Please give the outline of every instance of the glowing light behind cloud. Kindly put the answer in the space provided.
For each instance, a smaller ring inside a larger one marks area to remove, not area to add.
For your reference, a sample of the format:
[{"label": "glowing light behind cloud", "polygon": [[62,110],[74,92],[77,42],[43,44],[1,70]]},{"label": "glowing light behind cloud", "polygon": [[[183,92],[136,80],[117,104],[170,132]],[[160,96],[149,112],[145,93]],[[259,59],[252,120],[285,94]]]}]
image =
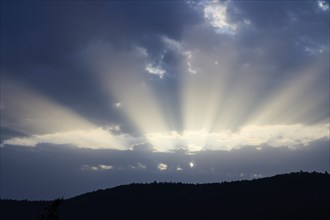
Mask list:
[{"label": "glowing light behind cloud", "polygon": [[[91,72],[99,78],[100,86],[109,97],[108,105],[124,115],[140,136],[135,138],[132,134],[120,134],[120,129],[113,131],[93,124],[72,111],[29,89],[7,82],[6,93],[10,94],[1,105],[1,112],[7,120],[3,125],[32,134],[28,137],[5,140],[4,144],[34,146],[40,143],[69,144],[89,148],[107,148],[126,150],[141,143],[149,143],[154,151],[169,152],[182,149],[188,152],[195,152],[203,150],[230,150],[249,145],[255,146],[266,145],[274,147],[287,146],[293,148],[306,145],[315,140],[329,137],[329,113],[318,108],[323,104],[328,102],[329,94],[317,89],[318,81],[329,68],[328,64],[323,58],[309,62],[290,69],[287,73],[278,73],[282,78],[280,83],[274,80],[275,67],[270,60],[274,57],[261,58],[265,56],[262,50],[247,48],[250,60],[242,64],[239,45],[235,44],[234,36],[225,36],[226,43],[204,43],[199,47],[194,44],[207,25],[203,24],[193,27],[198,31],[192,32],[188,31],[184,32],[180,41],[172,39],[167,36],[159,36],[159,40],[164,44],[161,53],[167,50],[179,57],[177,70],[179,73],[172,75],[178,83],[178,93],[169,93],[171,87],[166,84],[168,70],[164,64],[164,54],[159,54],[160,59],[152,57],[145,48],[138,46],[118,51],[108,42],[91,42],[82,53],[91,68]],[[205,21],[210,23],[212,28],[231,33],[238,31],[240,23],[229,23],[228,4],[217,2],[202,4]],[[264,82],[272,81],[279,84],[267,89],[268,94],[260,94],[265,91]],[[171,95],[177,96],[179,103],[172,103]],[[247,19],[243,19],[243,23],[250,26],[253,24]],[[315,55],[329,58],[325,52]],[[323,10],[326,6],[319,1],[318,5]],[[177,127],[175,120],[179,118],[181,124]],[[181,112],[172,111],[178,105]],[[217,32],[214,37],[220,37]]]},{"label": "glowing light behind cloud", "polygon": [[93,128],[95,129],[79,130],[74,130],[58,132],[38,135],[34,135],[27,137],[18,137],[6,140],[5,140],[3,144],[10,145],[16,145],[34,147],[38,144],[44,143],[48,143],[58,145],[65,145],[67,144],[82,148],[99,149],[108,149],[125,150],[129,149],[130,145],[134,143],[139,142],[139,139],[125,134],[115,135],[109,130],[102,128]]},{"label": "glowing light behind cloud", "polygon": [[153,146],[152,151],[161,152],[174,152],[178,150],[182,150],[189,153],[197,152],[203,150],[222,150],[229,151],[233,149],[238,149],[245,146],[261,146],[280,147],[285,146],[294,149],[307,146],[312,142],[324,138],[329,138],[329,124],[317,124],[312,126],[308,126],[299,124],[291,125],[269,125],[263,126],[251,125],[245,126],[235,132],[229,130],[220,132],[206,132],[205,130],[193,131],[186,131],[179,133],[175,131],[168,132],[148,133],[143,137],[134,137],[128,134],[121,134],[115,135],[109,130],[103,128],[99,128],[88,130],[76,130],[38,135],[33,135],[29,137],[18,137],[6,140],[2,144],[11,145],[16,145],[33,147],[40,143],[63,144],[70,144],[82,148],[127,150],[131,149],[131,146],[141,143],[149,143]]},{"label": "glowing light behind cloud", "polygon": [[298,124],[291,125],[269,125],[263,126],[251,125],[245,126],[235,132],[229,130],[220,132],[207,132],[202,130],[198,131],[185,131],[181,134],[176,132],[160,133],[152,133],[146,135],[147,140],[155,144],[156,151],[169,152],[181,149],[185,150],[188,152],[197,152],[203,150],[224,150],[228,151],[234,149],[238,149],[245,146],[260,146],[281,147],[285,146],[292,149],[299,148],[309,145],[312,142],[324,138],[329,138],[329,124],[320,124],[309,126]]},{"label": "glowing light behind cloud", "polygon": [[[192,152],[203,150],[229,150],[248,145],[258,146],[265,145],[276,147],[283,146],[294,147],[307,145],[312,141],[325,137],[329,138],[328,132],[329,128],[327,123],[308,126],[305,119],[311,115],[318,114],[315,110],[329,96],[311,92],[320,74],[327,68],[323,62],[308,66],[302,66],[301,71],[293,69],[292,78],[288,79],[279,87],[275,87],[266,101],[259,101],[262,81],[270,70],[271,65],[259,62],[247,63],[237,66],[239,59],[234,46],[230,45],[209,51],[197,50],[190,47],[189,42],[185,42],[185,37],[180,43],[163,35],[162,39],[168,49],[183,57],[180,76],[181,82],[179,95],[181,102],[183,130],[172,130],[171,121],[176,117],[162,108],[164,101],[168,107],[175,104],[156,96],[156,88],[151,86],[152,82],[145,71],[145,64],[149,62],[147,51],[139,47],[135,50],[117,55],[104,56],[105,62],[112,65],[101,64],[101,80],[105,85],[106,91],[123,105],[120,109],[138,130],[143,140],[151,144],[154,150],[161,152],[167,152],[182,149]],[[261,56],[257,51],[250,54],[254,56]],[[160,83],[166,78],[159,77]]]}]

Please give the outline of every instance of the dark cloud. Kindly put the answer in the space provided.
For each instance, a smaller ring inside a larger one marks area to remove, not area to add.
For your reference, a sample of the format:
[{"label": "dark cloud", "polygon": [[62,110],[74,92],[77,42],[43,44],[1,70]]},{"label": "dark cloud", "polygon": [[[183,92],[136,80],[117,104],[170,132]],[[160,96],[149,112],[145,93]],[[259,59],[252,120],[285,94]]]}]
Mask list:
[{"label": "dark cloud", "polygon": [[183,28],[197,22],[199,18],[194,12],[184,1],[166,2],[167,1],[148,2],[140,1],[136,2],[104,1],[91,2],[87,1],[31,2],[1,2],[1,70],[2,78],[9,77],[19,81],[24,81],[54,100],[63,104],[99,123],[110,121],[121,121],[120,117],[113,109],[109,108],[109,98],[99,86],[99,82],[94,73],[86,71],[80,60],[76,59],[77,52],[81,52],[90,42],[99,41],[110,42],[115,47],[114,54],[120,49],[126,49],[140,45],[145,46],[150,54],[163,49],[159,46],[159,36],[165,35],[175,39],[180,39]]},{"label": "dark cloud", "polygon": [[[62,66],[74,51],[73,50],[85,47],[90,41],[97,40],[103,40],[110,41],[117,47],[128,47],[136,42],[145,40],[145,44],[158,45],[148,41],[150,36],[163,34],[175,39],[180,39],[183,28],[187,25],[195,23],[197,19],[195,14],[183,1],[169,2],[160,1],[158,2],[141,2],[99,1],[95,2],[83,1],[35,2],[9,2],[7,1],[2,3],[2,38],[3,68],[8,71],[17,69],[29,72],[39,66],[45,65],[56,66]],[[24,73],[16,73],[23,77]]]},{"label": "dark cloud", "polygon": [[[97,189],[135,182],[169,181],[196,182],[210,182],[240,179],[246,179],[274,175],[280,173],[303,170],[308,171],[329,171],[328,157],[329,151],[327,140],[319,140],[299,150],[290,150],[286,147],[278,148],[265,147],[261,150],[257,150],[254,146],[230,151],[205,151],[190,155],[181,152],[171,153],[155,153],[143,151],[125,151],[80,149],[68,146],[40,144],[34,148],[30,148],[15,146],[6,146],[1,148],[1,198],[10,198],[50,199],[61,196],[67,197]],[[161,170],[157,168],[160,163],[167,164],[167,170]]]}]

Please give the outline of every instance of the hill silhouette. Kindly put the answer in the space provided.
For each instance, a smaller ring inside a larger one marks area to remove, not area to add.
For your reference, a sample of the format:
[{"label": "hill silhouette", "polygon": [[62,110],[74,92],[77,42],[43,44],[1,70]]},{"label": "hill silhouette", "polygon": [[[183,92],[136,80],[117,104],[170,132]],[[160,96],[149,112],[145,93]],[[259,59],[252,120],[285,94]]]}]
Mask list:
[{"label": "hill silhouette", "polygon": [[[166,183],[134,184],[126,185],[84,194],[73,198],[61,201],[58,213],[44,214],[54,206],[54,202],[1,200],[1,219],[42,219],[40,215],[47,216],[59,216],[61,220],[72,219],[165,219],[328,219],[330,215],[330,174],[300,172],[274,176],[260,179],[220,183],[200,184]],[[50,217],[45,219],[56,219]]]}]

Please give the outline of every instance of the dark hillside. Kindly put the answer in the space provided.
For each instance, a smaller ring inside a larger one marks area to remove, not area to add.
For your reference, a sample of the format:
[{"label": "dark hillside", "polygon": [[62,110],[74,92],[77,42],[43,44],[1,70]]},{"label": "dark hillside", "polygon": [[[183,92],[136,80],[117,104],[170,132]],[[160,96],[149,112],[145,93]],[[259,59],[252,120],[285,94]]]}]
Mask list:
[{"label": "dark hillside", "polygon": [[[250,181],[240,181],[227,183],[199,184],[163,183],[139,184],[133,184],[84,194],[64,201],[60,208],[60,220],[73,219],[328,219],[330,216],[330,174],[310,173],[300,172],[259,179]],[[6,215],[1,219],[15,219],[9,218],[8,211],[5,210]]]},{"label": "dark hillside", "polygon": [[44,211],[43,210],[52,202],[46,201],[33,201],[23,200],[19,201],[15,200],[1,200],[0,203],[0,218],[3,219],[34,219],[38,219],[42,215]]}]

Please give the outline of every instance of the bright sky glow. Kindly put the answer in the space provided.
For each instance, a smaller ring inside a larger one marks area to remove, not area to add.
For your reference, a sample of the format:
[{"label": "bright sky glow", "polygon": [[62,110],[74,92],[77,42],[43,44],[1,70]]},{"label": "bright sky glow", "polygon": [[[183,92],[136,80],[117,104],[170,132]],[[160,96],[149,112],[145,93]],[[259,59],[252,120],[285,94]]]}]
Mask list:
[{"label": "bright sky glow", "polygon": [[145,141],[149,143],[153,146],[153,150],[157,152],[173,152],[180,149],[184,149],[189,152],[197,152],[203,150],[227,150],[238,149],[244,146],[256,146],[265,145],[273,147],[279,147],[286,146],[292,149],[299,148],[309,145],[312,142],[324,138],[329,138],[329,124],[320,124],[312,126],[305,126],[297,124],[295,125],[274,125],[262,126],[252,125],[243,127],[236,132],[227,131],[214,133],[209,133],[205,131],[185,131],[181,134],[177,132],[161,133],[149,133],[144,137],[134,137],[127,134],[121,134],[117,135],[112,133],[112,131],[102,128],[97,128],[93,130],[78,130],[40,135],[35,135],[31,137],[14,138],[4,141],[3,145],[17,145],[33,147],[40,143],[63,144],[69,144],[83,148],[128,150],[133,145]]},{"label": "bright sky glow", "polygon": [[[210,59],[212,66],[206,66],[202,63],[208,58],[205,52],[199,51],[194,53],[181,43],[164,37],[163,41],[176,53],[182,56],[188,72],[181,87],[181,100],[184,130],[179,130],[169,122],[175,117],[171,111],[165,112],[161,104],[172,105],[166,101],[165,97],[157,98],[155,91],[142,77],[135,74],[135,70],[115,64],[110,68],[124,69],[124,73],[115,75],[115,80],[101,74],[102,80],[109,92],[125,103],[123,110],[125,114],[138,129],[141,135],[137,136],[121,132],[119,125],[110,125],[106,127],[100,127],[89,122],[76,114],[57,105],[22,86],[18,87],[11,82],[6,83],[6,88],[14,97],[25,97],[23,101],[18,98],[4,100],[6,104],[18,106],[14,111],[1,110],[15,120],[21,120],[17,128],[33,135],[22,137],[16,137],[5,140],[1,145],[35,146],[40,143],[63,144],[70,144],[81,148],[126,150],[142,142],[150,143],[154,152],[170,152],[180,149],[184,149],[188,152],[197,152],[203,150],[230,150],[248,146],[267,145],[273,147],[286,146],[293,149],[305,146],[314,141],[323,138],[329,138],[329,124],[323,121],[313,125],[290,122],[299,121],[307,117],[327,98],[307,91],[315,85],[316,76],[324,72],[326,67],[319,63],[298,70],[296,76],[286,81],[280,89],[273,92],[271,98],[261,103],[256,111],[252,111],[250,115],[246,115],[246,108],[257,96],[258,87],[252,88],[249,81],[239,86],[239,89],[231,93],[233,99],[229,100],[223,95],[229,92],[224,89],[230,80],[230,73],[235,57],[230,61],[225,58],[222,62],[216,61],[222,68],[213,67],[215,62]],[[140,47],[133,52],[120,55],[122,59],[130,59],[133,65],[139,70],[139,60],[147,56],[140,56],[142,48]],[[192,65],[198,65],[204,74],[192,75]],[[244,71],[255,71],[250,64],[243,64]],[[166,70],[153,69],[154,73],[158,72],[162,77]],[[122,108],[122,102],[114,102],[115,108]],[[108,69],[108,65],[102,65],[102,71],[104,66]],[[36,112],[35,106],[39,106]]]},{"label": "bright sky glow", "polygon": [[[20,132],[23,136],[5,138],[0,145],[35,146],[42,143],[63,145],[68,144],[81,148],[126,150],[147,142],[155,152],[171,152],[182,148],[188,152],[196,152],[204,150],[230,150],[240,148],[246,145],[268,145],[274,147],[286,146],[293,149],[322,138],[329,138],[329,113],[326,108],[322,108],[329,98],[329,85],[323,86],[322,91],[318,89],[320,80],[329,69],[327,59],[329,49],[325,42],[318,42],[310,37],[302,35],[298,37],[295,43],[297,50],[312,56],[310,62],[300,62],[290,69],[279,70],[280,66],[273,64],[272,54],[265,55],[267,48],[258,47],[246,48],[243,52],[248,54],[244,62],[239,52],[241,46],[231,39],[228,44],[223,44],[215,39],[223,37],[209,32],[210,27],[204,24],[209,24],[220,33],[235,34],[241,24],[256,26],[249,16],[238,10],[236,3],[228,1],[201,2],[194,10],[202,15],[203,19],[199,24],[191,26],[182,33],[181,39],[175,39],[163,33],[157,36],[160,49],[156,52],[144,45],[137,45],[118,52],[113,44],[104,40],[90,40],[77,58],[82,60],[86,69],[90,71],[107,98],[115,113],[108,109],[110,117],[122,121],[104,123],[100,125],[88,117],[82,115],[78,107],[74,110],[30,86],[11,79],[2,81],[1,86],[5,92],[1,97],[2,126]],[[318,8],[328,10],[329,6],[326,1],[317,1]],[[200,41],[205,31],[215,43]],[[277,83],[274,79],[274,73],[283,74]],[[299,22],[297,15],[291,11],[288,16],[295,16],[295,22]],[[271,39],[269,44],[276,43],[276,39]],[[265,96],[261,95],[270,84]],[[155,75],[160,78],[151,78],[149,74]],[[242,28],[247,32],[255,30]],[[175,64],[167,64],[172,59]],[[242,13],[241,17],[231,19]]]}]

